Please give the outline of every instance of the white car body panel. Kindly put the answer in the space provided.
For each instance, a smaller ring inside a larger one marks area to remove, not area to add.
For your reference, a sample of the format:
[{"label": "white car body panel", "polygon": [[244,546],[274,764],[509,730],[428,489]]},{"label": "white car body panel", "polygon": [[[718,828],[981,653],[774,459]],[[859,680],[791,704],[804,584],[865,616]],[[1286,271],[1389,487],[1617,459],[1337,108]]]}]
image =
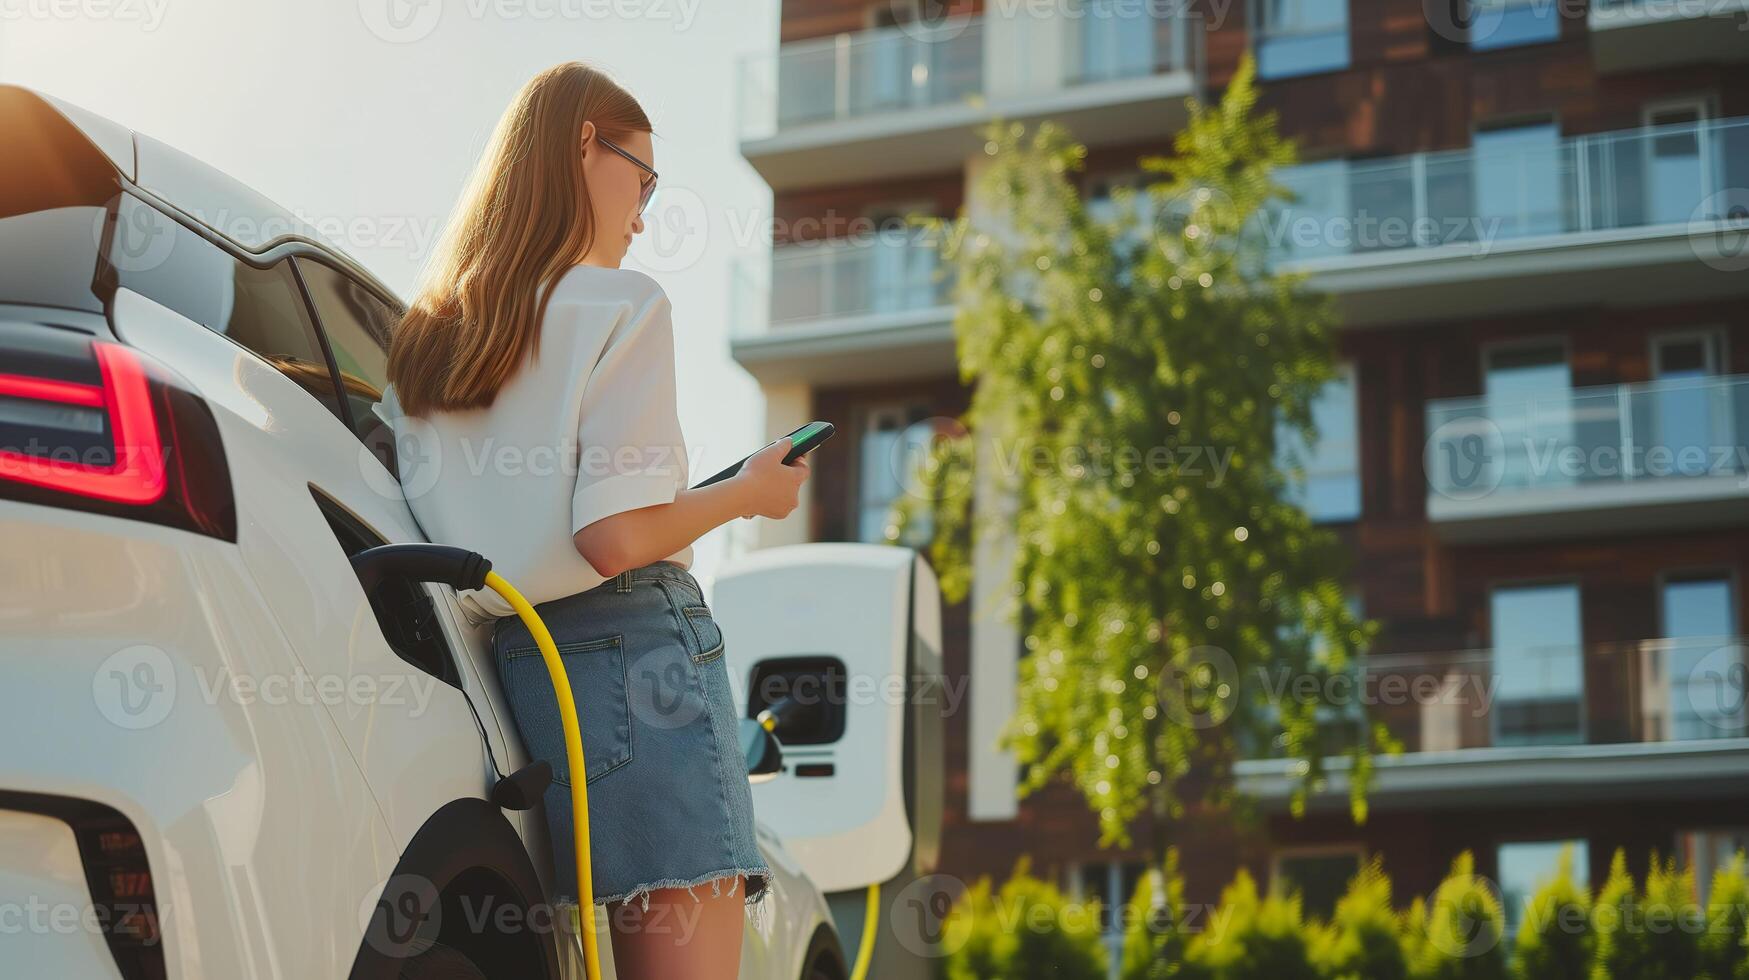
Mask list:
[{"label": "white car body panel", "polygon": [[[0,760],[0,788],[86,799],[112,807],[132,821],[145,839],[164,931],[163,946],[171,977],[346,977],[358,950],[365,916],[408,842],[434,810],[453,799],[486,795],[491,771],[461,692],[409,666],[389,648],[344,555],[309,494],[313,482],[389,540],[423,541],[402,500],[385,496],[365,476],[393,479],[318,402],[256,356],[150,300],[121,289],[115,302],[119,336],[180,374],[212,406],[229,459],[240,525],[236,545],[159,525],[0,500],[0,535],[10,554],[0,569],[0,673],[0,740],[36,748]],[[747,928],[741,977],[798,978],[814,931],[831,920],[824,899],[763,827],[759,839],[774,869],[774,913]],[[76,850],[67,866],[67,826],[54,819],[0,809],[0,827],[29,827],[41,853],[32,865],[0,852],[0,904],[42,895],[89,908]],[[468,622],[449,589],[440,589],[440,620],[501,765],[510,771],[527,761],[511,730],[492,666],[489,625]],[[103,976],[116,970],[100,934],[35,936],[32,976]],[[427,687],[389,704],[290,686],[302,670],[310,679],[371,677]],[[544,820],[508,812],[543,872],[549,861]],[[176,678],[167,689],[130,691],[131,671],[142,659]],[[604,932],[600,945],[611,977],[611,944]]]}]

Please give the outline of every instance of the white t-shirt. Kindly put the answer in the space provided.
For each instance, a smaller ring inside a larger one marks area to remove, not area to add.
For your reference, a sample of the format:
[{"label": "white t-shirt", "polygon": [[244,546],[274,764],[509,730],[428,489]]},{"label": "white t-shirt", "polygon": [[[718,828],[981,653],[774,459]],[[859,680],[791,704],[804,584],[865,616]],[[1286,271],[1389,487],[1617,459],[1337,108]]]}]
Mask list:
[{"label": "white t-shirt", "polygon": [[[402,487],[412,512],[431,541],[476,550],[533,604],[584,591],[605,581],[574,547],[573,534],[588,524],[616,513],[673,501],[688,479],[686,448],[677,413],[671,302],[656,281],[637,271],[578,265],[556,282],[542,320],[539,353],[508,380],[488,409],[435,412],[421,419],[403,415],[391,384],[373,410],[393,428]],[[514,614],[490,588],[459,593],[464,607],[481,619]],[[693,556],[690,544],[666,558],[690,568]]]}]

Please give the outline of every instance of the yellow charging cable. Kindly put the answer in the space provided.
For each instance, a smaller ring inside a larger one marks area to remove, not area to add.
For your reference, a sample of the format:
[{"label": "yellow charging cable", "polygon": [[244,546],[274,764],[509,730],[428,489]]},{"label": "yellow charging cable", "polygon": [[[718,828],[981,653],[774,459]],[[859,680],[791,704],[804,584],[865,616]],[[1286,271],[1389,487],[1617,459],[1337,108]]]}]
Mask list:
[{"label": "yellow charging cable", "polygon": [[[598,941],[595,930],[585,757],[571,688],[555,643],[541,618],[530,603],[510,583],[495,572],[487,572],[484,583],[508,602],[534,638],[550,676],[559,707],[569,768],[574,816],[576,865],[580,911],[580,930],[588,980],[600,980]],[[849,980],[867,980],[879,919],[879,883],[868,886],[864,923],[859,950]],[[762,712],[758,720],[768,732],[775,729],[777,720],[770,712]]]},{"label": "yellow charging cable", "polygon": [[595,926],[585,756],[571,688],[554,640],[533,606],[507,581],[495,572],[487,572],[484,583],[508,602],[533,636],[550,676],[559,707],[569,768],[572,800],[579,909],[579,924],[588,980],[600,980],[599,952]]},{"label": "yellow charging cable", "polygon": [[850,975],[850,980],[866,980],[871,962],[873,949],[878,926],[880,902],[879,903],[880,885],[876,883],[868,886],[865,916],[859,951]]}]

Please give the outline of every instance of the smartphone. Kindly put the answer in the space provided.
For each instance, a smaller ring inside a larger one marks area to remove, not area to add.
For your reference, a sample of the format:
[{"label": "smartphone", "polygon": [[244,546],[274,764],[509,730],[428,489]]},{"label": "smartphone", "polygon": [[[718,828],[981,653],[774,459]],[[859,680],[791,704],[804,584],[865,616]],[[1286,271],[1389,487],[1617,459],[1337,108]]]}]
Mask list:
[{"label": "smartphone", "polygon": [[[791,447],[782,461],[787,464],[818,447],[834,434],[835,428],[831,422],[815,421],[807,424],[790,433]],[[735,475],[742,468],[748,456],[691,487],[696,489],[716,483]],[[775,444],[776,440],[765,447]]]}]

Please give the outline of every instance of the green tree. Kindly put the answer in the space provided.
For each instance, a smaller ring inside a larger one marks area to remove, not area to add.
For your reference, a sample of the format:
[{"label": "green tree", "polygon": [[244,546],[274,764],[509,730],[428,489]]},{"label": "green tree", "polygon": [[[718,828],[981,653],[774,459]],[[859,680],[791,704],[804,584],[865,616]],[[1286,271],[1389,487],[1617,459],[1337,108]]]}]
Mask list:
[{"label": "green tree", "polygon": [[1246,871],[1240,869],[1233,883],[1222,891],[1219,912],[1189,944],[1187,958],[1194,975],[1219,980],[1316,980],[1318,974],[1310,959],[1310,938],[1301,914],[1299,896],[1274,893],[1260,897],[1254,881]]},{"label": "green tree", "polygon": [[1177,848],[1171,848],[1167,852],[1162,866],[1143,875],[1128,903],[1120,975],[1123,980],[1178,980],[1186,975],[1183,966],[1185,942],[1183,881],[1179,871]]},{"label": "green tree", "polygon": [[1655,966],[1650,971],[1642,974],[1643,980],[1693,980],[1700,968],[1700,939],[1707,927],[1706,913],[1696,900],[1693,873],[1690,869],[1679,869],[1674,857],[1661,860],[1654,853],[1646,880],[1644,903],[1644,939],[1647,961]]},{"label": "green tree", "polygon": [[1513,968],[1515,976],[1528,980],[1587,980],[1591,964],[1590,897],[1588,889],[1577,885],[1573,878],[1573,855],[1571,846],[1561,850],[1555,873],[1539,886],[1527,903],[1517,933]]},{"label": "green tree", "polygon": [[[1326,702],[1329,677],[1352,670],[1372,631],[1345,602],[1344,549],[1297,504],[1279,456],[1293,443],[1313,444],[1312,400],[1335,373],[1330,301],[1268,265],[1260,217],[1287,194],[1271,175],[1295,156],[1270,115],[1257,113],[1253,66],[1246,60],[1217,105],[1194,105],[1169,157],[1141,161],[1156,181],[1143,195],[1116,193],[1116,217],[1089,214],[1072,180],[1086,151],[1055,126],[992,125],[987,160],[965,214],[941,230],[957,273],[954,326],[960,377],[975,386],[961,433],[935,442],[923,472],[923,493],[899,506],[898,529],[929,509],[935,534],[928,550],[951,602],[968,591],[974,536],[1013,534],[1012,613],[1025,631],[1019,705],[1002,739],[1027,767],[1023,795],[1066,775],[1100,817],[1103,843],[1129,843],[1132,821],[1151,816],[1157,855],[1170,844],[1168,827],[1190,801],[1224,798],[1239,745],[1251,739],[1298,761],[1294,812],[1326,778],[1326,755],[1347,752],[1353,817],[1364,821],[1371,748],[1385,745],[1384,736]],[[971,508],[973,472],[1013,507]],[[1319,680],[1278,699],[1276,678]]]},{"label": "green tree", "polygon": [[1337,904],[1329,926],[1314,941],[1313,958],[1323,975],[1331,980],[1405,980],[1407,972],[1400,918],[1393,908],[1391,883],[1378,859],[1373,859],[1351,880],[1347,891]]},{"label": "green tree", "polygon": [[1105,956],[1100,937],[1098,906],[1071,902],[1058,889],[1030,875],[1030,863],[1023,859],[1000,889],[994,892],[988,879],[981,880],[963,895],[942,925],[945,937],[965,936],[963,943],[945,959],[944,977],[953,980],[1103,980]]},{"label": "green tree", "polygon": [[1409,975],[1417,980],[1501,980],[1507,975],[1502,947],[1504,918],[1501,906],[1490,884],[1474,874],[1473,854],[1465,851],[1455,859],[1450,872],[1436,890],[1431,901],[1419,909],[1424,918],[1413,934],[1415,947]]},{"label": "green tree", "polygon": [[1712,879],[1707,906],[1708,926],[1700,941],[1700,976],[1708,980],[1731,980],[1740,976],[1749,980],[1749,961],[1745,955],[1745,945],[1749,940],[1749,923],[1745,920],[1749,909],[1749,871],[1744,854],[1739,851],[1726,866],[1718,869]]},{"label": "green tree", "polygon": [[1636,978],[1656,967],[1646,961],[1642,911],[1635,885],[1626,863],[1625,850],[1618,849],[1613,855],[1608,876],[1596,899],[1593,910],[1594,946],[1591,975],[1594,980],[1611,980],[1615,978]]}]

